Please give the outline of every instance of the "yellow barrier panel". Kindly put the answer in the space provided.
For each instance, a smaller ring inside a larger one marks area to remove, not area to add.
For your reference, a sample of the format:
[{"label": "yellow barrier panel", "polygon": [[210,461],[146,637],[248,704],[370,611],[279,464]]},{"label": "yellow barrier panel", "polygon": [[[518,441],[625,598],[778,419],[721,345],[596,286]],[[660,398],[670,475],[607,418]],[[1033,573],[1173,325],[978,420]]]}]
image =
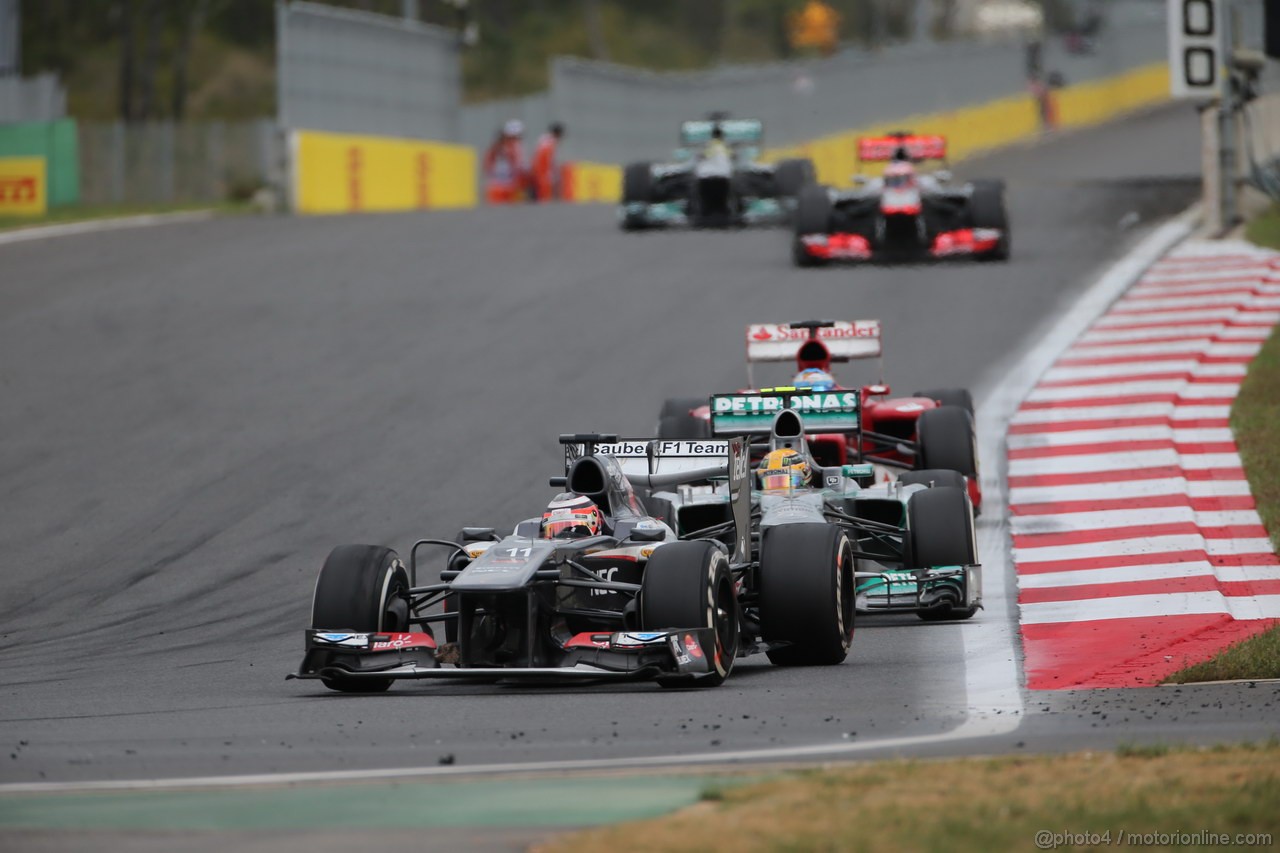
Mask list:
[{"label": "yellow barrier panel", "polygon": [[[768,150],[765,159],[771,161],[791,157],[808,157],[813,160],[819,182],[836,186],[850,186],[854,173],[875,174],[883,164],[859,164],[856,157],[857,138],[865,136],[878,136],[897,130],[908,130],[921,134],[938,134],[947,137],[949,159],[957,160],[1009,144],[1034,138],[1042,131],[1039,106],[1031,94],[1011,96],[979,105],[946,112],[913,116],[890,122],[829,135],[800,145]],[[1058,127],[1067,128],[1097,124],[1127,112],[1167,100],[1169,93],[1167,65],[1158,62],[1111,78],[1069,86],[1053,92],[1053,105]]]},{"label": "yellow barrier panel", "polygon": [[617,165],[575,161],[566,165],[565,172],[567,177],[563,200],[582,203],[603,202],[615,203],[621,201],[623,169]]},{"label": "yellow barrier panel", "polygon": [[1099,123],[1122,113],[1169,99],[1169,76],[1167,67],[1164,63],[1145,67],[1108,79],[1067,87],[1055,93],[1059,127],[1078,127]]},{"label": "yellow barrier panel", "polygon": [[313,214],[412,210],[416,209],[474,207],[477,201],[475,150],[466,146],[424,141],[300,130],[293,132],[291,140],[295,212]]},{"label": "yellow barrier panel", "polygon": [[44,157],[1,157],[0,162],[0,216],[43,216],[47,211],[48,200],[47,191],[46,162]]}]

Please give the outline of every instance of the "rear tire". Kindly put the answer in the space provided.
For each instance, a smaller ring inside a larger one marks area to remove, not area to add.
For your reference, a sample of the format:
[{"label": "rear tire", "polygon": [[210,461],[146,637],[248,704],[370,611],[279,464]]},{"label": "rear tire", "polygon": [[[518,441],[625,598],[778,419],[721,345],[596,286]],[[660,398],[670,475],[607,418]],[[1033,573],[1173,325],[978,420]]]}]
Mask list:
[{"label": "rear tire", "polygon": [[779,161],[775,167],[774,176],[775,189],[778,197],[798,197],[803,189],[816,183],[816,171],[812,162],[807,158],[794,158]]},{"label": "rear tire", "polygon": [[[908,500],[907,513],[913,568],[924,569],[940,566],[963,566],[977,563],[977,559],[971,506],[963,488],[943,486],[935,486],[927,490],[913,493]],[[977,611],[977,606],[961,607],[959,602],[917,612],[923,621],[961,620],[971,618]]]},{"label": "rear tire", "polygon": [[646,630],[713,628],[716,636],[716,648],[710,653],[713,672],[690,679],[686,677],[659,678],[658,683],[665,687],[713,687],[723,683],[732,671],[739,647],[739,615],[735,588],[725,553],[710,542],[675,542],[656,548],[645,566],[640,593],[640,625]]},{"label": "rear tire", "polygon": [[710,437],[710,425],[708,421],[688,414],[682,415],[673,415],[661,417],[658,424],[657,437],[663,439],[698,439]]},{"label": "rear tire", "polygon": [[[394,633],[409,631],[409,579],[403,564],[395,552],[385,547],[364,545],[347,545],[333,548],[323,565],[314,592],[311,624],[312,628],[361,633]],[[352,693],[370,693],[386,691],[394,679],[324,678],[323,682],[329,689]]]},{"label": "rear tire", "polygon": [[952,388],[950,389],[935,389],[913,392],[912,396],[937,400],[942,406],[957,406],[963,408],[972,415],[976,412],[970,390],[963,388]]},{"label": "rear tire", "polygon": [[980,257],[985,260],[1007,261],[1011,252],[1011,237],[1004,197],[1004,182],[996,180],[975,180],[971,201],[971,214],[974,228],[987,228],[1000,230],[1002,235],[996,249]]},{"label": "rear tire", "polygon": [[660,418],[672,415],[687,415],[691,410],[708,405],[708,397],[667,398],[664,402],[660,412]]},{"label": "rear tire", "polygon": [[917,422],[917,432],[918,452],[916,458],[918,469],[948,469],[956,471],[972,479],[977,477],[976,439],[972,415],[960,406],[943,406],[922,412]]},{"label": "rear tire", "polygon": [[785,642],[790,644],[766,651],[769,661],[778,666],[836,665],[846,660],[854,631],[853,548],[846,534],[836,526],[819,523],[799,523],[767,528],[762,539],[759,570],[760,585],[759,606],[762,635],[767,642]]}]

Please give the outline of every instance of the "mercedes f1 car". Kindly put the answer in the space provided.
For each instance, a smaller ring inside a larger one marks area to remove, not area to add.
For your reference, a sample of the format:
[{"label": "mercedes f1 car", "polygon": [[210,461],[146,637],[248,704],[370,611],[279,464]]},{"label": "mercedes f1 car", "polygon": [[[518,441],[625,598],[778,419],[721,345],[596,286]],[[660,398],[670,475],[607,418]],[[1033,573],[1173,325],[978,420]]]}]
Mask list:
[{"label": "mercedes f1 car", "polygon": [[[950,470],[917,471],[894,482],[873,485],[874,469],[867,463],[821,465],[809,447],[809,440],[856,430],[862,399],[858,391],[815,392],[792,390],[712,396],[710,426],[715,438],[744,436],[768,449],[766,460],[780,455],[809,476],[797,479],[777,478],[773,467],[763,467],[751,500],[753,574],[739,595],[745,625],[758,627],[765,641],[782,625],[791,644],[768,651],[774,663],[811,663],[842,656],[835,643],[835,623],[827,620],[797,623],[776,614],[783,602],[834,598],[850,632],[854,613],[915,612],[925,621],[970,618],[981,605],[981,577],[975,546],[972,506],[959,475]],[[684,537],[715,535],[729,526],[731,497],[724,487],[714,484],[656,491],[648,498],[651,509]],[[805,631],[813,631],[813,643],[794,643]],[[833,577],[829,566],[834,556],[838,570]],[[796,617],[801,608],[787,604]]]},{"label": "mercedes f1 car", "polygon": [[[639,162],[626,165],[623,178],[623,198],[618,217],[625,231],[674,226],[725,227],[752,225],[783,225],[790,222],[800,193],[815,182],[813,163],[806,159],[787,159],[771,165],[755,161],[764,134],[761,121],[748,119],[685,121],[680,129],[680,145],[674,162],[664,163]],[[723,143],[712,146],[713,138]]]},{"label": "mercedes f1 car", "polygon": [[816,266],[831,261],[920,261],[959,257],[1007,261],[1010,254],[1010,232],[1001,181],[987,180],[953,185],[948,169],[925,173],[916,168],[920,162],[946,159],[946,142],[942,136],[917,136],[901,131],[882,138],[860,138],[858,153],[860,162],[888,162],[881,177],[855,176],[855,188],[844,190],[821,186],[806,187],[799,195],[794,222],[793,258],[798,266]]},{"label": "mercedes f1 car", "polygon": [[[932,389],[917,391],[908,397],[890,397],[891,387],[883,382],[882,330],[879,320],[838,321],[822,320],[787,324],[759,323],[746,327],[747,390],[757,387],[752,366],[762,363],[794,361],[798,381],[817,372],[827,380],[821,390],[856,391],[861,415],[849,429],[811,436],[808,443],[814,455],[824,466],[866,461],[875,465],[878,480],[903,479],[910,483],[919,470],[948,469],[959,473],[975,508],[981,510],[981,495],[972,398],[967,389]],[[710,436],[712,413],[707,398],[669,398],[661,409],[657,429],[659,436],[692,438]],[[830,372],[833,364],[873,358],[880,361],[879,380],[853,389],[837,382]]]}]

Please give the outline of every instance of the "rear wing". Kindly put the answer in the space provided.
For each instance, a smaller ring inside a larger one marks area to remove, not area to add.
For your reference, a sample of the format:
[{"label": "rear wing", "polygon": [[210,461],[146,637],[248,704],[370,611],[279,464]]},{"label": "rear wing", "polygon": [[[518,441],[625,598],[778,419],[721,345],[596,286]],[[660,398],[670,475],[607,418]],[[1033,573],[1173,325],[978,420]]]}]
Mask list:
[{"label": "rear wing", "polygon": [[813,366],[826,370],[830,364],[858,359],[882,357],[882,335],[880,321],[872,319],[848,321],[812,320],[782,324],[761,323],[748,325],[746,329],[747,377],[749,386],[755,386],[752,364],[795,360],[798,368]]},{"label": "rear wing", "polygon": [[883,162],[899,159],[908,159],[914,162],[929,160],[946,160],[946,138],[940,135],[917,135],[902,133],[879,137],[867,137],[858,139],[858,157],[861,162]]},{"label": "rear wing", "polygon": [[779,388],[746,393],[715,395],[711,398],[711,428],[713,436],[771,435],[774,420],[778,414],[789,408],[800,416],[805,434],[826,433],[857,433],[860,429],[860,392],[855,390],[843,390],[824,392],[813,392],[806,389],[787,389]]},{"label": "rear wing", "polygon": [[814,339],[821,341],[825,346],[832,362],[845,362],[855,359],[881,357],[882,351],[880,320],[849,321],[821,321],[792,324],[749,324],[746,329],[747,362],[752,363],[790,361],[795,359],[803,341]]},{"label": "rear wing", "polygon": [[704,145],[710,141],[713,127],[718,124],[723,134],[723,141],[729,145],[758,145],[762,143],[763,135],[763,123],[757,119],[724,119],[719,121],[705,120],[686,121],[681,124],[680,133],[680,144],[683,148]]}]

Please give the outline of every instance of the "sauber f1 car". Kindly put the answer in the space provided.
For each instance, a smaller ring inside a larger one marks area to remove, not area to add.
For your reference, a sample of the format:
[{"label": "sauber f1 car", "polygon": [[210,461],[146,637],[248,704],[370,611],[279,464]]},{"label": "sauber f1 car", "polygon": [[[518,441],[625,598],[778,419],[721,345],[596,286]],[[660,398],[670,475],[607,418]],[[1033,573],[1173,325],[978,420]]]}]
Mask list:
[{"label": "sauber f1 car", "polygon": [[[768,449],[751,497],[752,564],[755,569],[738,592],[745,625],[756,626],[766,641],[783,624],[790,639],[809,629],[833,639],[836,630],[829,617],[802,624],[777,615],[783,602],[831,600],[851,631],[853,612],[915,612],[924,620],[969,619],[981,605],[981,578],[975,547],[972,504],[955,471],[916,471],[917,477],[873,485],[874,469],[869,463],[821,464],[812,452],[808,440],[856,432],[863,397],[855,390],[819,392],[792,390],[712,396],[710,425],[715,437],[745,436]],[[731,496],[723,486],[714,484],[656,491],[649,497],[649,506],[683,537],[714,535],[729,525]],[[816,641],[809,645],[795,643],[768,652],[774,663],[816,663],[842,655],[832,639]],[[785,460],[786,469],[774,467],[778,458]],[[831,574],[833,554],[838,571]]]},{"label": "sauber f1 car", "polygon": [[[724,119],[683,122],[680,132],[680,145],[673,163],[638,162],[626,166],[623,178],[623,199],[619,214],[622,227],[627,230],[674,226],[723,227],[750,225],[782,225],[790,223],[799,193],[815,181],[814,167],[809,159],[787,159],[771,165],[755,161],[763,135],[762,122],[751,119]],[[713,137],[724,144],[712,146]]]},{"label": "sauber f1 car", "polygon": [[[838,432],[830,430],[811,436],[807,442],[815,458],[824,466],[866,461],[875,465],[878,480],[918,481],[920,471],[951,470],[962,476],[950,481],[965,487],[976,510],[982,508],[972,398],[967,389],[936,389],[917,391],[908,397],[890,397],[891,387],[882,381],[851,388],[840,383],[831,374],[832,364],[872,358],[880,361],[879,377],[883,377],[882,334],[879,320],[838,321],[814,320],[788,324],[756,323],[746,327],[747,391],[755,387],[754,364],[793,361],[798,373],[793,383],[808,382],[818,376],[817,390],[855,391],[859,399],[860,416],[852,428]],[[657,428],[659,436],[692,438],[710,436],[712,411],[706,398],[671,398],[663,404]]]},{"label": "sauber f1 car", "polygon": [[900,132],[882,138],[860,138],[858,152],[860,162],[888,162],[881,177],[854,176],[855,188],[845,190],[820,186],[806,187],[800,194],[795,217],[794,262],[800,266],[815,266],[831,261],[917,261],[961,257],[1007,261],[1010,253],[1010,232],[1003,194],[1004,182],[988,180],[953,185],[949,170],[921,173],[916,164],[930,160],[946,160],[946,142],[942,136],[918,136]]},{"label": "sauber f1 car", "polygon": [[[465,528],[457,540],[421,539],[411,547],[408,566],[389,548],[361,545],[338,546],[329,554],[316,583],[304,658],[294,678],[319,679],[329,688],[345,692],[380,692],[397,679],[456,678],[493,682],[509,680],[582,681],[654,679],[664,686],[715,686],[724,681],[741,649],[737,587],[748,568],[749,461],[743,441],[697,442],[618,441],[614,435],[565,435],[567,474],[551,481],[598,508],[599,534],[547,538],[545,519],[529,518],[503,538],[491,528]],[[646,513],[615,454],[627,459],[634,479],[652,489],[721,478],[729,500],[721,540],[680,541],[671,527]],[[435,545],[451,552],[439,583],[417,584],[419,551]],[[444,643],[432,626],[444,623]]]}]

